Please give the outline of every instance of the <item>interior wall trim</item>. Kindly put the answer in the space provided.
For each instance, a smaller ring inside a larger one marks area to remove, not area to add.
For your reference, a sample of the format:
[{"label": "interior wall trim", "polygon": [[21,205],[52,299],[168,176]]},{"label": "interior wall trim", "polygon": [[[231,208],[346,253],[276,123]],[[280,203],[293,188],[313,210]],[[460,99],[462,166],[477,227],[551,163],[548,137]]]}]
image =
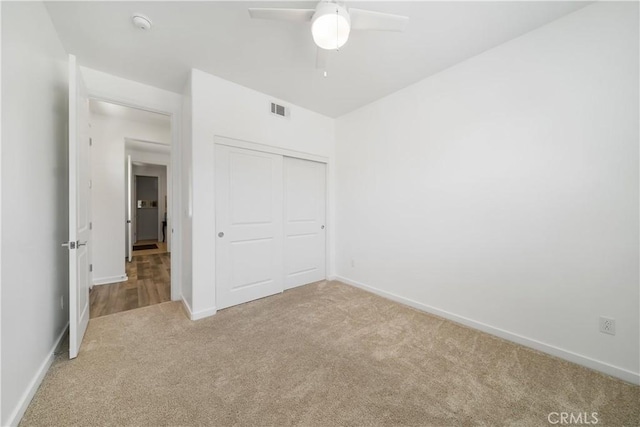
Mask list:
[{"label": "interior wall trim", "polygon": [[326,157],[309,153],[272,146],[223,136],[215,135],[214,138],[214,144],[224,145],[239,148],[262,152],[279,155],[286,157],[291,157],[328,164],[330,160]]}]

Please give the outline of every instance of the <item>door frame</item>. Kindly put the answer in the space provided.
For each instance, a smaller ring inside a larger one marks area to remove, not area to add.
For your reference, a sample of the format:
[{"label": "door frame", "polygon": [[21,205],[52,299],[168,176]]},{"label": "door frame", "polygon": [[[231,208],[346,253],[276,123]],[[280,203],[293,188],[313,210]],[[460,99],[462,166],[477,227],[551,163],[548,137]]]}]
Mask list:
[{"label": "door frame", "polygon": [[[214,149],[215,154],[215,146],[220,145],[227,146],[289,157],[294,158],[322,163],[326,164],[325,183],[325,220],[327,232],[325,234],[325,274],[326,280],[333,280],[332,246],[333,227],[333,223],[331,214],[332,210],[332,200],[330,197],[332,189],[331,184],[332,166],[329,158],[324,156],[259,143],[232,138],[219,135],[215,135],[213,139]],[[217,303],[217,284],[214,276],[214,287]],[[216,199],[214,194],[213,200],[215,213],[215,207]],[[214,246],[214,260],[215,258],[215,244]]]},{"label": "door frame", "polygon": [[[132,162],[139,162],[149,166],[165,166],[165,179],[167,183],[166,195],[167,197],[167,215],[174,206],[169,202],[174,197],[179,197],[172,194],[173,189],[171,186],[171,179],[173,175],[171,160],[171,155],[168,162],[160,158],[144,158],[136,156],[132,156]],[[169,226],[167,223],[166,238],[167,248],[168,252],[173,252],[173,240],[169,231]],[[159,144],[156,142],[134,138],[125,137],[125,147],[127,142],[141,142],[151,144]],[[131,205],[133,210],[136,201],[133,200]],[[132,181],[135,188],[135,174]],[[174,216],[173,212],[171,212],[171,216]],[[158,175],[150,175],[154,176],[161,177]],[[132,224],[136,223],[132,220]]]},{"label": "door frame", "polygon": [[127,186],[126,190],[126,202],[127,206],[126,211],[126,239],[127,243],[126,262],[132,262],[133,250],[133,234],[132,230],[133,212],[133,186],[132,163],[131,156],[126,154],[126,150],[125,149],[126,161],[126,182]]},{"label": "door frame", "polygon": [[106,95],[87,88],[89,99],[106,102],[118,105],[169,116],[171,121],[170,165],[165,165],[171,168],[171,180],[167,179],[167,188],[171,187],[171,199],[167,201],[171,206],[171,217],[167,217],[167,234],[171,234],[171,301],[179,301],[182,297],[181,283],[182,247],[182,233],[181,196],[182,181],[180,165],[182,155],[180,141],[181,130],[180,126],[181,120],[181,112],[179,107],[172,111],[165,108],[111,95]]}]

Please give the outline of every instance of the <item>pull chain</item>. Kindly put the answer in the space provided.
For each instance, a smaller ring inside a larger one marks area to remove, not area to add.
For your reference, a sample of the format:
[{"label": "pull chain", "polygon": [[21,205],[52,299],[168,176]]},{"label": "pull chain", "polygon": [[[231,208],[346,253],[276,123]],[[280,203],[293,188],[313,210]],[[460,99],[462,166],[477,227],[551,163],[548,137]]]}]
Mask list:
[{"label": "pull chain", "polygon": [[340,10],[336,9],[336,51],[339,51],[339,11]]}]

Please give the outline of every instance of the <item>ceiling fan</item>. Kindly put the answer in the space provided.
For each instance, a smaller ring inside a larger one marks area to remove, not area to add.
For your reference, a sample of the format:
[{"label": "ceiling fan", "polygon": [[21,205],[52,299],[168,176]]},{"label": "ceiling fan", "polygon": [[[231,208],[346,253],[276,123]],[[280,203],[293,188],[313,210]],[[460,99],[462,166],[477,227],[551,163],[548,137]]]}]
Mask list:
[{"label": "ceiling fan", "polygon": [[254,19],[266,19],[296,22],[310,22],[313,39],[318,47],[316,67],[320,69],[326,68],[328,57],[328,51],[337,50],[347,42],[351,30],[395,31],[400,32],[404,30],[409,18],[404,16],[354,8],[347,8],[344,3],[340,4],[332,0],[321,0],[314,9],[264,8],[248,8],[250,17]]}]

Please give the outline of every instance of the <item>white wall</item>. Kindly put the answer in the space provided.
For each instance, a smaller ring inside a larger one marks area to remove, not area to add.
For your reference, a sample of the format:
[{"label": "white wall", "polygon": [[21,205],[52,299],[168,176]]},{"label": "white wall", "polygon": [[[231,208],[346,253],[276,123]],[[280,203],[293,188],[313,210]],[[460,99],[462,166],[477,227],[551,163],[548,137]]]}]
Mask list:
[{"label": "white wall", "polygon": [[[592,5],[360,109],[337,120],[337,272],[344,280],[376,289],[420,307],[638,383],[639,366],[638,188],[638,3],[605,3]],[[597,328],[600,315],[616,318],[617,336],[601,334]]]},{"label": "white wall", "polygon": [[[2,332],[1,334],[2,326],[2,288],[1,284],[2,272],[2,245],[0,244],[0,422],[4,421],[2,409]],[[2,175],[2,102],[0,102],[0,179]],[[2,196],[2,187],[0,184],[0,242],[2,241]],[[2,50],[2,7],[0,3],[0,54]],[[2,76],[1,57],[0,60],[0,96],[2,93]]]},{"label": "white wall", "polygon": [[146,163],[155,165],[159,165],[170,166],[171,159],[170,154],[163,152],[142,151],[140,150],[128,148],[125,143],[125,155],[131,155],[132,161],[137,162]]},{"label": "white wall", "polygon": [[[166,166],[146,164],[144,165],[133,165],[132,172],[132,176],[143,176],[156,177],[158,180],[158,228],[157,232],[158,240],[162,242],[162,223],[166,210],[164,201],[167,194],[167,170]],[[133,202],[135,206],[138,197],[134,195]],[[137,224],[135,220],[135,214],[134,216],[134,230],[136,230]],[[132,212],[136,212],[134,207]],[[134,188],[134,193],[135,194],[135,187]]]},{"label": "white wall", "polygon": [[125,212],[126,200],[125,185],[126,171],[125,138],[139,139],[164,143],[169,143],[171,139],[170,130],[163,126],[127,120],[121,118],[91,113],[91,135],[93,143],[91,152],[92,174],[92,219],[93,225],[92,244],[93,280],[95,285],[118,282],[126,279],[125,263],[126,251],[126,223]]},{"label": "white wall", "polygon": [[68,112],[68,65],[67,58],[43,3],[2,2],[2,173],[2,245],[1,367],[1,426],[17,424],[53,359],[53,351],[68,322],[68,252],[59,245],[68,238],[67,134]]},{"label": "white wall", "polygon": [[197,70],[192,70],[191,80],[192,106],[192,182],[193,186],[192,249],[192,314],[197,317],[213,314],[215,310],[215,270],[213,261],[215,257],[215,243],[214,150],[214,136],[220,136],[318,155],[328,158],[331,164],[334,154],[334,120],[291,104],[291,116],[286,119],[274,116],[269,111],[271,101],[279,101],[266,95]]},{"label": "white wall", "polygon": [[[171,199],[171,194],[180,194],[180,186],[182,181],[181,168],[181,155],[182,95],[115,76],[85,67],[81,67],[82,74],[91,97],[152,111],[171,115],[171,164],[170,171],[174,176],[168,202],[172,207],[172,212],[177,213],[181,212],[180,198]],[[181,296],[182,259],[181,252],[173,249],[171,260],[171,294],[172,300],[179,300]],[[174,218],[168,216],[168,229],[173,231],[170,240],[181,241],[181,233],[182,221],[180,217]]]},{"label": "white wall", "polygon": [[181,237],[180,244],[182,260],[182,265],[180,278],[181,282],[181,299],[187,307],[187,311],[192,312],[193,299],[192,282],[192,167],[192,128],[193,124],[192,115],[192,105],[193,99],[191,94],[192,90],[191,83],[191,74],[190,72],[185,85],[182,99],[181,156],[180,162],[181,185],[179,189],[181,208]]}]

